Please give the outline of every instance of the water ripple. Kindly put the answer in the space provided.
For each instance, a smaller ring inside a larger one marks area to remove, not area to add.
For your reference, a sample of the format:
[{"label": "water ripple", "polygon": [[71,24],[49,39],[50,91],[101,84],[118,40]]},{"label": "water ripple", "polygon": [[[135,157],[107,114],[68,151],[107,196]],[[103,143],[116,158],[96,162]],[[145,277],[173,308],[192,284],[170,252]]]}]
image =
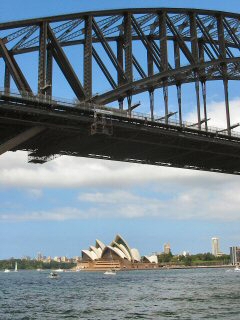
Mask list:
[{"label": "water ripple", "polygon": [[59,280],[52,280],[48,278],[48,273],[44,272],[25,271],[7,274],[0,272],[0,320],[59,320],[63,319],[98,320],[149,319],[153,320],[164,319],[197,320],[206,319],[210,320],[215,319],[239,320],[240,308],[239,302],[240,296],[240,274],[232,272],[227,273],[222,269],[213,270],[192,269],[188,270],[163,270],[120,272],[114,277],[107,277],[100,273],[94,272],[62,273]]}]

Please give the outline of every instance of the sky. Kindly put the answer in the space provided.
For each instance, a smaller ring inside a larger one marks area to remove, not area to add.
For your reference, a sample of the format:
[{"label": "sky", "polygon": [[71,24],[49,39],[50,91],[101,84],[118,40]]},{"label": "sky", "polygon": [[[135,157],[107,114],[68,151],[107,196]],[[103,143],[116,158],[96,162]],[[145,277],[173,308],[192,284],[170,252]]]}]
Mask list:
[{"label": "sky", "polygon": [[[36,257],[38,251],[47,256],[79,256],[82,249],[86,249],[98,239],[109,245],[117,233],[121,234],[128,242],[131,247],[138,248],[142,255],[162,251],[164,243],[169,242],[174,255],[186,250],[192,253],[211,251],[211,238],[216,236],[220,238],[220,247],[223,252],[229,253],[229,246],[240,245],[240,200],[237,196],[240,192],[240,178],[236,176],[171,168],[160,167],[63,156],[43,165],[27,164],[27,152],[8,152],[0,157],[0,259],[27,256]],[[218,10],[240,12],[240,2],[232,0],[227,1],[140,1],[103,1],[53,0],[49,1],[9,0],[0,2],[1,22],[44,16],[93,10],[129,7],[191,7]],[[208,91],[208,108],[210,118],[215,120],[212,124],[221,127],[225,126],[224,117],[220,111],[224,109],[222,84],[209,84]],[[239,122],[239,112],[240,96],[237,83],[232,83],[230,104],[232,121]],[[66,98],[72,98],[60,81],[56,95]],[[195,103],[190,89],[186,89],[185,100],[193,109]],[[190,108],[187,112],[187,120],[194,121],[193,113]],[[169,102],[174,109],[176,100]]]}]

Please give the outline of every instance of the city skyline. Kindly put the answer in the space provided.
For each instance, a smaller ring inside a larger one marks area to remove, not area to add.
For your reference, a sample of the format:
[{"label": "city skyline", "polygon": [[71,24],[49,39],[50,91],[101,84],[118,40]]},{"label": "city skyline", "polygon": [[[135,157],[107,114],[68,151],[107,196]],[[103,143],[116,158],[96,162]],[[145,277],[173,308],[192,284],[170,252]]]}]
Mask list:
[{"label": "city skyline", "polygon": [[[232,248],[238,248],[238,245],[234,244],[230,245],[227,251],[223,251],[223,253],[220,249],[220,238],[218,237],[212,237],[209,242],[210,243],[209,248],[209,250],[205,251],[201,251],[199,248],[199,250],[195,252],[191,252],[183,248],[178,252],[175,251],[174,248],[172,250],[171,244],[168,242],[163,243],[161,248],[157,251],[153,251],[151,250],[147,252],[142,253],[142,252],[141,248],[136,248],[138,249],[141,256],[151,255],[153,254],[157,255],[162,254],[168,254],[170,253],[177,256],[178,255],[190,255],[207,253],[211,253],[215,256],[227,254],[227,255],[231,253]],[[74,255],[67,255],[61,254],[57,255],[55,254],[49,255],[48,253],[40,251],[32,255],[11,256],[3,258],[0,257],[0,260],[11,259],[35,259],[38,261],[45,260],[49,260],[49,259],[57,261],[57,258],[61,260],[62,257],[69,259],[73,259],[81,256],[81,252],[82,252],[84,248],[80,248],[78,252]],[[88,247],[91,248],[91,246]]]},{"label": "city skyline", "polygon": [[[188,251],[192,253],[211,252],[210,239],[215,235],[221,239],[221,251],[229,253],[229,247],[240,243],[239,231],[240,227],[238,194],[240,190],[239,177],[214,173],[200,172],[181,169],[157,167],[143,165],[63,156],[41,166],[27,163],[27,152],[8,152],[0,157],[0,259],[15,256],[33,255],[40,251],[52,256],[56,255],[77,256],[80,249],[86,247],[96,237],[108,243],[116,233],[122,234],[134,247],[142,248],[142,254],[158,251],[163,244],[169,242],[174,252]],[[145,1],[125,1],[113,3],[94,1],[90,3],[78,3],[72,0],[60,5],[57,0],[36,2],[10,0],[0,4],[1,22],[66,13],[122,7],[147,6]],[[208,84],[208,99],[209,117],[218,119],[216,125],[224,127],[224,119],[217,117],[219,109],[224,107],[223,87],[221,82]],[[240,12],[240,3],[231,0],[226,3],[202,0],[194,3],[194,7],[201,8]],[[233,111],[232,123],[238,123],[240,118],[239,109],[240,100],[239,83],[233,83],[230,105]],[[193,6],[193,1],[160,1],[149,0],[148,6],[189,7]],[[195,97],[185,85],[183,103],[189,111],[187,119],[192,120],[192,111],[196,106]],[[69,93],[60,80],[56,96],[70,99]],[[147,109],[147,97],[142,96],[142,105]],[[174,103],[170,101],[171,110],[176,110]],[[31,62],[27,61],[29,72],[32,67]],[[0,72],[3,72],[3,64],[0,64]],[[161,103],[156,99],[158,108]],[[18,57],[20,63],[26,63]]]}]

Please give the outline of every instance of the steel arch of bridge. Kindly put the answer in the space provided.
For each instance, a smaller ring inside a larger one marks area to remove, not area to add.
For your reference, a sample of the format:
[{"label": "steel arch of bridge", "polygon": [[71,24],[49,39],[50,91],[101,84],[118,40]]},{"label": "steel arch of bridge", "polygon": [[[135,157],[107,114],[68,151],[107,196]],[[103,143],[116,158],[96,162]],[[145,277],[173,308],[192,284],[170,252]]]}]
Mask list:
[{"label": "steel arch of bridge", "polygon": [[[227,128],[230,133],[230,121],[228,95],[228,80],[239,80],[240,44],[240,16],[236,14],[203,10],[183,9],[126,9],[110,11],[81,13],[21,21],[4,23],[0,24],[0,32],[5,35],[0,39],[0,53],[6,65],[4,84],[6,90],[10,90],[10,77],[14,78],[17,88],[21,91],[32,91],[31,86],[24,75],[24,71],[17,64],[15,56],[29,52],[38,51],[38,94],[51,95],[52,91],[52,59],[54,58],[62,71],[77,98],[82,101],[93,100],[98,103],[104,104],[114,101],[119,101],[120,108],[123,108],[123,99],[127,98],[129,110],[131,106],[132,96],[141,92],[148,91],[150,96],[150,110],[153,117],[154,103],[153,95],[156,88],[163,87],[166,119],[169,113],[168,106],[168,86],[173,85],[177,86],[179,121],[182,122],[181,101],[181,87],[184,83],[195,82],[197,102],[197,116],[199,127],[203,120],[207,121],[206,94],[206,81],[223,79],[226,101],[226,108]],[[83,82],[81,82],[77,73],[64,52],[64,46],[84,45],[84,55],[83,60],[80,64],[83,71]],[[109,85],[109,91],[95,96],[92,89],[93,66],[93,58],[104,75]],[[140,42],[144,47],[147,60],[147,70],[143,68],[133,47],[135,42]],[[109,68],[95,47],[96,43],[100,43],[115,71],[116,78],[109,72]],[[199,92],[201,83],[204,105],[204,116],[201,115]],[[139,79],[135,80],[137,74]]]},{"label": "steel arch of bridge", "polygon": [[[140,104],[132,104],[132,97],[143,92],[149,92],[149,105],[150,119],[154,121],[155,108],[154,103],[154,91],[162,87],[164,100],[164,122],[167,126],[172,115],[169,109],[169,86],[176,86],[178,108],[177,113],[180,128],[184,122],[182,110],[182,85],[186,83],[195,83],[197,127],[200,132],[203,127],[208,132],[207,98],[206,83],[211,80],[222,80],[224,89],[226,112],[226,132],[230,139],[234,126],[231,122],[230,115],[228,85],[230,80],[240,80],[240,14],[215,11],[192,9],[150,8],[148,9],[124,9],[93,12],[88,12],[10,22],[0,24],[0,57],[4,63],[5,71],[2,76],[5,96],[12,91],[12,79],[19,92],[24,98],[26,94],[45,99],[51,99],[54,75],[53,62],[57,64],[79,102],[105,105],[112,102],[118,102],[120,111],[127,109],[130,115]],[[38,63],[37,84],[30,83],[27,78],[24,69],[18,62],[18,56],[31,53],[38,52]],[[82,60],[76,69],[76,63],[72,64],[66,52],[66,47],[83,46]],[[93,86],[93,78],[96,73],[96,66],[105,78],[108,88],[104,93],[96,94],[99,90]],[[33,87],[37,87],[37,96],[34,92]]]}]

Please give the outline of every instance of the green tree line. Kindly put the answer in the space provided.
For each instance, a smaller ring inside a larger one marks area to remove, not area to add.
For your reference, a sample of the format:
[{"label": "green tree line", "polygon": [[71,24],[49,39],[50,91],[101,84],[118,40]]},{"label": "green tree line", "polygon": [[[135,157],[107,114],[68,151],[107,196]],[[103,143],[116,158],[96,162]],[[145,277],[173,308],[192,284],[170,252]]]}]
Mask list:
[{"label": "green tree line", "polygon": [[230,256],[225,254],[219,257],[217,257],[208,252],[209,253],[200,253],[193,255],[178,255],[174,256],[171,252],[168,254],[162,254],[158,255],[158,262],[161,264],[179,265],[188,266],[196,266],[201,265],[205,266],[216,265],[222,265],[229,264],[230,262]]},{"label": "green tree line", "polygon": [[40,261],[35,260],[19,259],[11,259],[7,260],[0,260],[0,270],[9,269],[13,271],[15,267],[15,263],[16,261],[18,265],[18,269],[25,270],[45,269],[56,269],[60,268],[63,269],[70,269],[76,266],[76,263],[68,263],[52,261],[48,263],[47,263]]}]

